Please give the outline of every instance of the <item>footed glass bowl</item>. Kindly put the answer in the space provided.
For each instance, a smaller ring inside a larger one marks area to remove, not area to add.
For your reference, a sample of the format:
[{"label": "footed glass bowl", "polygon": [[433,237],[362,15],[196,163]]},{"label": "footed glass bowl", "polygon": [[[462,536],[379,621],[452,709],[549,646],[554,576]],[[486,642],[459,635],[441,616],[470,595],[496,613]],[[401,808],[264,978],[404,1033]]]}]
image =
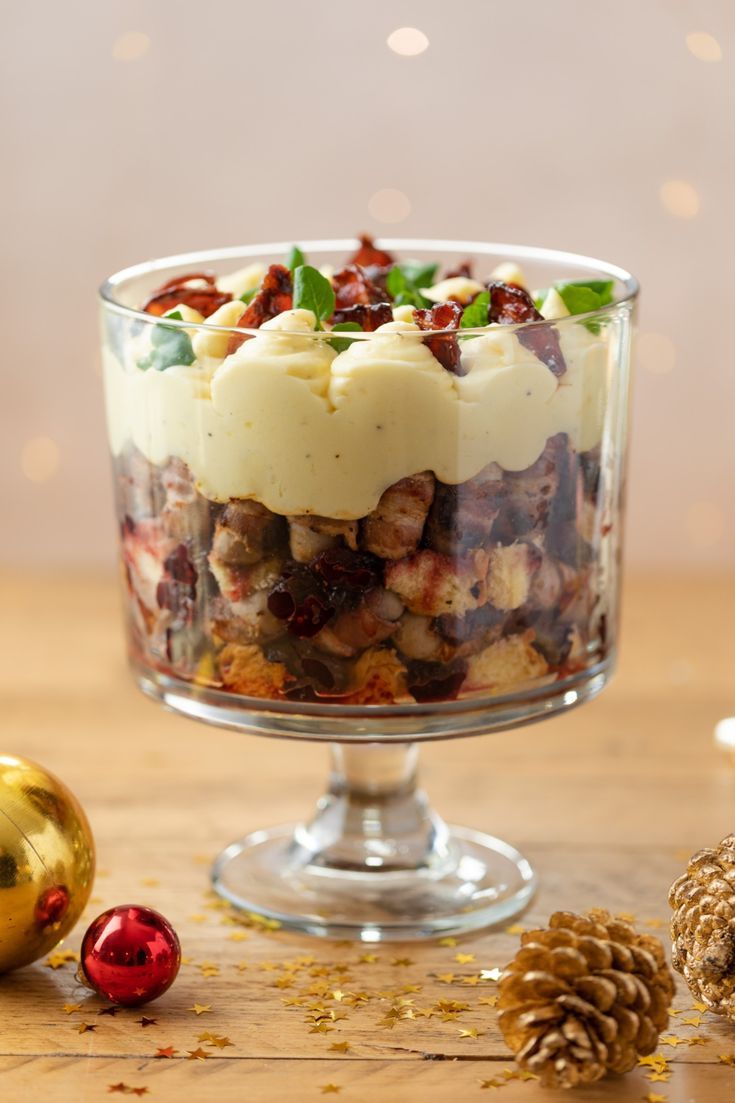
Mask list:
[{"label": "footed glass bowl", "polygon": [[115,485],[130,660],[140,688],[169,708],[207,723],[255,734],[329,741],[333,760],[329,787],[310,822],[257,831],[223,850],[213,869],[213,886],[234,905],[314,935],[377,941],[458,933],[506,920],[527,905],[536,879],[528,862],[510,845],[482,832],[445,825],[416,788],[417,741],[511,729],[586,701],[604,686],[615,660],[631,323],[638,284],[627,272],[588,258],[541,249],[461,242],[392,240],[379,243],[307,242],[295,256],[288,245],[262,245],[158,260],[119,272],[101,288],[105,385]]}]

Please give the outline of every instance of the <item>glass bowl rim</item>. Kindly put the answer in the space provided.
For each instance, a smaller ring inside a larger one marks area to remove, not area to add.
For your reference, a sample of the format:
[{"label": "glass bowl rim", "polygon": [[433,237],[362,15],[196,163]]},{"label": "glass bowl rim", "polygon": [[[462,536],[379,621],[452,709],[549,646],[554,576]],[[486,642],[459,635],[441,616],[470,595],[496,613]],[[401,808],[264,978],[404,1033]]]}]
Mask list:
[{"label": "glass bowl rim", "polygon": [[[596,274],[609,277],[625,285],[625,294],[597,310],[550,320],[542,319],[520,323],[502,325],[503,331],[510,332],[551,325],[557,326],[608,317],[623,307],[632,307],[640,290],[639,282],[630,272],[616,265],[580,254],[542,247],[458,240],[407,238],[384,238],[375,241],[376,247],[391,250],[419,249],[423,251],[462,253],[501,256],[506,260],[534,260],[572,264]],[[147,324],[162,324],[164,318],[123,304],[116,297],[116,291],[124,282],[147,274],[187,265],[200,266],[207,262],[273,255],[287,255],[293,244],[281,242],[203,250],[157,258],[121,269],[106,279],[99,288],[99,295],[106,309],[123,316]],[[166,319],[164,324],[171,327],[242,335],[263,336],[261,329]],[[308,240],[300,242],[299,247],[306,252],[353,250],[359,243],[356,238]],[[327,340],[331,334],[329,330],[317,330],[312,333],[268,329],[268,336]],[[497,325],[486,327],[469,327],[459,330],[431,330],[431,336],[481,336],[493,331]],[[350,331],[349,340],[371,340],[386,336],[378,332]],[[401,332],[402,337],[414,337],[414,331]],[[415,331],[415,336],[423,338],[425,331]]]}]

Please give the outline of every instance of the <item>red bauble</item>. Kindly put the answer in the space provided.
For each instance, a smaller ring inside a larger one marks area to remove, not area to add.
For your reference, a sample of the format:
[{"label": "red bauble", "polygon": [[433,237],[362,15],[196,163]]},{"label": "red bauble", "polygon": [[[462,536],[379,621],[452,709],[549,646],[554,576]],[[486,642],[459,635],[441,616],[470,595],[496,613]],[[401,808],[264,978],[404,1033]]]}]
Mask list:
[{"label": "red bauble", "polygon": [[173,928],[161,914],[147,907],[128,905],[112,908],[98,916],[90,925],[83,939],[81,950],[81,966],[84,976],[95,991],[111,1002],[127,1006],[135,1006],[154,1000],[167,990],[174,980],[180,967],[181,953],[179,940]]}]

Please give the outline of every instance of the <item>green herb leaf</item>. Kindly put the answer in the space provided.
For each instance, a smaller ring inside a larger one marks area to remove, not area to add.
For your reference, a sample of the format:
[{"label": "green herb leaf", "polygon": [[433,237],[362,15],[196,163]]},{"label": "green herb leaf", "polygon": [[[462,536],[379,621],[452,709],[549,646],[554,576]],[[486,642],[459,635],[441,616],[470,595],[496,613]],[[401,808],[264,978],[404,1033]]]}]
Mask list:
[{"label": "green herb leaf", "polygon": [[[571,289],[572,295],[576,289],[591,292],[597,296],[598,302],[597,306],[589,309],[597,309],[611,303],[614,297],[613,292],[614,280],[580,280],[578,281],[557,281],[555,286],[567,305],[570,308],[565,297],[565,292]],[[571,311],[575,313],[580,311]]]},{"label": "green herb leaf", "polygon": [[[195,362],[196,358],[189,335],[185,330],[159,324],[154,326],[151,335],[151,353],[137,362],[140,370],[147,370],[151,369],[161,371],[176,365],[189,365]],[[179,311],[174,311],[165,316],[173,320],[182,321],[182,317]]]},{"label": "green herb leaf", "polygon": [[335,294],[330,281],[326,278],[316,269],[307,265],[301,265],[294,271],[293,302],[293,309],[310,309],[316,316],[318,329],[322,328],[321,323],[333,314],[335,306]]},{"label": "green herb leaf", "polygon": [[256,287],[249,290],[240,296],[240,301],[246,304],[249,304],[258,292],[260,287]]},{"label": "green herb leaf", "polygon": [[602,304],[598,293],[586,286],[572,285],[557,288],[559,294],[563,300],[565,305],[572,315],[598,310]]},{"label": "green herb leaf", "polygon": [[486,290],[479,293],[473,301],[465,307],[460,324],[460,328],[471,328],[487,326],[489,321],[490,292]]},{"label": "green herb leaf", "polygon": [[548,294],[549,288],[545,288],[543,289],[538,289],[533,292],[532,297],[535,308],[540,312],[543,304]]},{"label": "green herb leaf", "polygon": [[389,272],[386,279],[386,286],[396,306],[405,305],[411,305],[418,308],[430,307],[432,303],[421,295],[419,288],[406,272],[406,265],[394,265]]},{"label": "green herb leaf", "polygon": [[300,247],[294,244],[291,248],[286,265],[294,275],[296,268],[306,265],[306,258]]},{"label": "green herb leaf", "polygon": [[438,263],[423,263],[416,261],[406,261],[394,266],[401,269],[406,278],[415,288],[419,289],[431,286],[434,282],[438,267]]},{"label": "green herb leaf", "polygon": [[[332,328],[331,332],[353,332],[355,331],[362,332],[362,328],[358,323],[349,321],[335,324]],[[351,345],[352,341],[348,338],[335,338],[331,340],[332,347],[339,353],[343,351]]]}]

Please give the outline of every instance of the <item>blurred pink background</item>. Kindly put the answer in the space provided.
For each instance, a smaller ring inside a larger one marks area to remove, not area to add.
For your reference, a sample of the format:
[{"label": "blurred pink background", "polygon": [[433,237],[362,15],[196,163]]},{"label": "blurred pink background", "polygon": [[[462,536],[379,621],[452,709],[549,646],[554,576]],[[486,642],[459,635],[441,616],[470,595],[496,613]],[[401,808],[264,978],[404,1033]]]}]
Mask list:
[{"label": "blurred pink background", "polygon": [[730,0],[621,0],[609,7],[578,0],[529,0],[523,5],[481,0],[361,5],[327,0],[256,5],[239,0],[69,3],[13,6],[5,10],[0,44],[2,93],[3,335],[0,451],[1,560],[7,565],[100,565],[112,563],[115,548],[97,347],[96,287],[109,272],[153,256],[217,246],[357,233],[483,239],[563,248],[610,260],[632,270],[644,284],[639,323],[628,519],[628,561],[632,567],[723,567],[735,558],[735,373],[729,341],[735,298],[732,259],[735,80],[735,8]]}]

